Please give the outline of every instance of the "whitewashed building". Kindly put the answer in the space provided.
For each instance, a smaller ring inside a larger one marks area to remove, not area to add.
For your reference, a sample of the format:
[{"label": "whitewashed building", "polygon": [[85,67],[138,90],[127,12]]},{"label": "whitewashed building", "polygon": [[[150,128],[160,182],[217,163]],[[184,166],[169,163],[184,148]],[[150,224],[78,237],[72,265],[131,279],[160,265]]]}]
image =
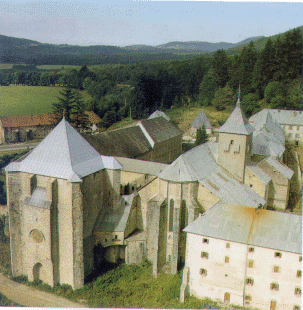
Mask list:
[{"label": "whitewashed building", "polygon": [[301,301],[301,271],[302,249],[302,216],[231,204],[218,204],[203,214],[184,229],[187,233],[186,257],[183,281],[183,292],[187,292],[200,298],[208,297],[219,302],[229,303],[235,305],[269,310],[288,309],[300,309]]}]

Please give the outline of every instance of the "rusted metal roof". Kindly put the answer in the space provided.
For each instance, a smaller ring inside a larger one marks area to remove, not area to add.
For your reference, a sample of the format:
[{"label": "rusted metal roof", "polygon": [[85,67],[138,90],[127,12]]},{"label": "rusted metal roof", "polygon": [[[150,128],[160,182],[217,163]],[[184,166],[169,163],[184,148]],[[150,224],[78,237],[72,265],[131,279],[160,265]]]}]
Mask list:
[{"label": "rusted metal roof", "polygon": [[246,206],[235,204],[217,204],[217,206],[210,209],[186,227],[184,231],[204,236],[256,246],[268,248],[283,251],[302,254],[302,216],[298,215],[261,209],[256,209]]},{"label": "rusted metal roof", "polygon": [[98,152],[103,155],[113,156],[117,156],[130,158],[134,158],[148,152],[152,150],[152,148],[149,143],[145,136],[139,127],[135,126],[131,127],[128,127],[112,131],[105,132],[94,135],[82,134],[85,139],[89,141]]},{"label": "rusted metal roof", "polygon": [[169,121],[168,121],[163,117],[159,117],[155,118],[146,120],[142,120],[138,123],[141,123],[144,128],[155,144],[156,143],[160,143],[168,140],[175,137],[184,135],[183,134],[183,133],[179,128]]},{"label": "rusted metal roof", "polygon": [[[0,121],[1,121],[3,127],[8,128],[30,127],[39,126],[50,126],[55,125],[56,121],[55,115],[51,113],[46,113],[42,114],[28,115],[8,116],[4,116],[0,117]],[[85,113],[87,114],[89,123],[94,124],[101,122],[101,118],[92,111],[86,111]]]}]

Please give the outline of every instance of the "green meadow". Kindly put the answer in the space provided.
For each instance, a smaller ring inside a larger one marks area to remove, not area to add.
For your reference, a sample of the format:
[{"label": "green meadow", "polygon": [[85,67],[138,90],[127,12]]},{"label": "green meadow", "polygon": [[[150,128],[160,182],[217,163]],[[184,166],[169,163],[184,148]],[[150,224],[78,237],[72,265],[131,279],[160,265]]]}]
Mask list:
[{"label": "green meadow", "polygon": [[[58,101],[57,97],[61,97],[59,92],[63,90],[63,87],[53,87],[31,86],[12,86],[0,86],[0,116],[25,115],[31,115],[43,113],[48,113],[52,112],[52,104]],[[92,98],[84,92],[82,92],[84,101],[88,101]]]}]

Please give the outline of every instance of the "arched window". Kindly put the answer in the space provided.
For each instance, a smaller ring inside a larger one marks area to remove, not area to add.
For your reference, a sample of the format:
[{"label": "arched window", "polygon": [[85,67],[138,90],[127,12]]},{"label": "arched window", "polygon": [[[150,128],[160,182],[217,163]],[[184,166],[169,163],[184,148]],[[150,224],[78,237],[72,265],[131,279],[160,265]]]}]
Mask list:
[{"label": "arched window", "polygon": [[174,210],[174,200],[172,199],[170,200],[169,215],[169,231],[172,232],[173,230],[173,226]]},{"label": "arched window", "polygon": [[186,205],[186,201],[184,200],[182,200],[180,214],[180,232],[182,232],[182,231],[188,224],[188,214]]}]

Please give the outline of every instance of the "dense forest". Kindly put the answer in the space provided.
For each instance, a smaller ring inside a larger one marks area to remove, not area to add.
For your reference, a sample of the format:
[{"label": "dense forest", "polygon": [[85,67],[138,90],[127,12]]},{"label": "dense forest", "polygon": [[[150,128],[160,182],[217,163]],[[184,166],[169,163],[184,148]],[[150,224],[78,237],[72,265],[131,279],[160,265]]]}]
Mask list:
[{"label": "dense forest", "polygon": [[136,119],[145,117],[157,109],[166,110],[174,106],[192,104],[198,104],[202,106],[214,105],[219,111],[235,104],[240,84],[242,106],[246,115],[250,116],[265,106],[273,108],[290,109],[302,109],[302,52],[303,44],[301,28],[297,28],[275,37],[275,41],[268,38],[262,50],[257,51],[253,41],[243,47],[239,54],[230,55],[224,50],[217,50],[213,56],[201,56],[185,60],[170,60],[141,62],[125,65],[105,65],[88,67],[84,65],[79,69],[69,68],[51,71],[39,71],[25,65],[14,70],[1,70],[0,81],[2,85],[17,84],[36,86],[54,86],[59,85],[74,89],[84,90],[93,98],[88,109],[94,110],[103,120],[103,125],[107,127],[117,121],[129,116]]}]

